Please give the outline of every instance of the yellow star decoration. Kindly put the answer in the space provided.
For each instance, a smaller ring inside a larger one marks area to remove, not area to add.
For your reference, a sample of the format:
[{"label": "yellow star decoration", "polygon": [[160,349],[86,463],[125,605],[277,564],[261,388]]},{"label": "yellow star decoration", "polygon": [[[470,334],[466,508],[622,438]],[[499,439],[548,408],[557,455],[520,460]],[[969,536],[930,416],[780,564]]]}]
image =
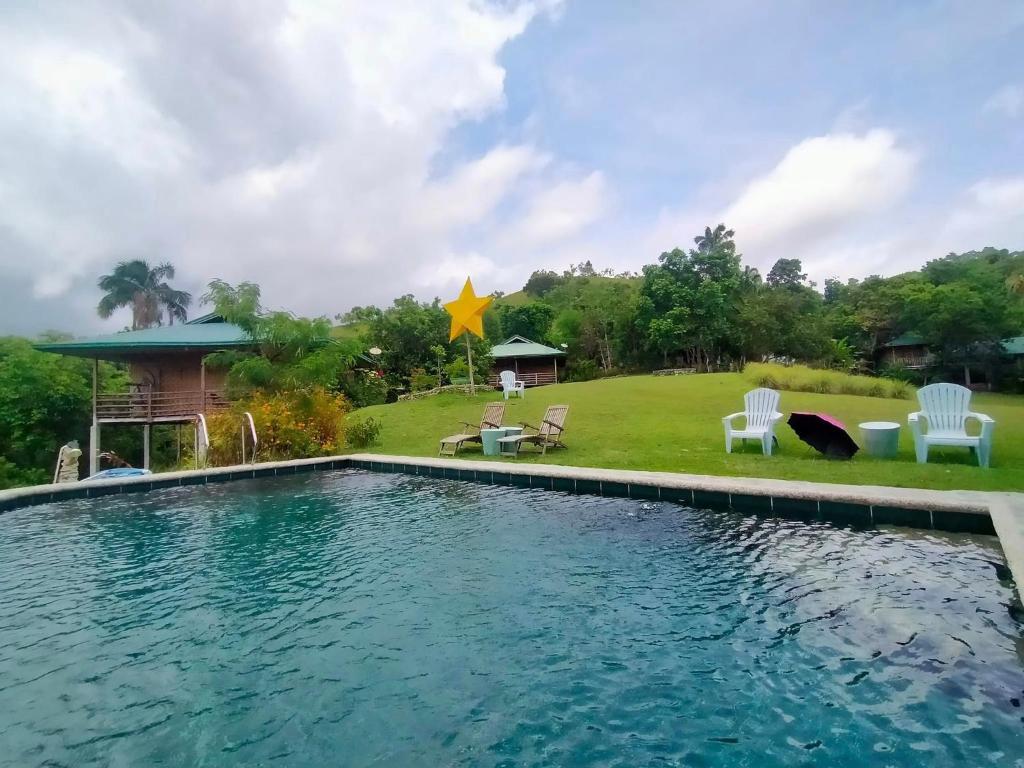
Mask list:
[{"label": "yellow star decoration", "polygon": [[469,332],[483,338],[483,329],[482,316],[484,311],[492,301],[491,297],[479,297],[475,295],[471,281],[468,277],[458,299],[444,304],[444,308],[452,316],[450,335],[450,342],[464,332]]}]

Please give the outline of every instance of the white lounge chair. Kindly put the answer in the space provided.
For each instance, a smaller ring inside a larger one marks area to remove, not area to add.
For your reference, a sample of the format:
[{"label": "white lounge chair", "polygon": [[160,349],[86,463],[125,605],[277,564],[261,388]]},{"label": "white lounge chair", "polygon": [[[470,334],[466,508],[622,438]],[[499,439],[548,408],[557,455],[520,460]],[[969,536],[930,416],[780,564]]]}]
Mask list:
[{"label": "white lounge chair", "polygon": [[[921,410],[908,415],[908,422],[913,435],[918,463],[926,463],[930,445],[967,447],[976,454],[979,466],[989,467],[995,421],[987,415],[970,411],[971,390],[956,384],[940,383],[926,386],[918,390],[917,395]],[[965,424],[970,418],[980,422],[980,434],[968,435]]]},{"label": "white lounge chair", "polygon": [[521,398],[525,398],[525,386],[524,382],[517,380],[514,372],[510,370],[506,370],[499,373],[500,382],[502,387],[505,400],[509,399],[510,394],[516,394]]},{"label": "white lounge chair", "polygon": [[[744,397],[745,411],[731,414],[723,418],[726,452],[731,453],[733,438],[740,438],[745,442],[747,438],[761,440],[763,455],[771,455],[775,438],[774,431],[775,425],[784,415],[778,411],[780,395],[777,391],[766,388],[760,388],[749,391]],[[746,423],[744,429],[735,429],[731,423],[740,416],[745,417]]]}]

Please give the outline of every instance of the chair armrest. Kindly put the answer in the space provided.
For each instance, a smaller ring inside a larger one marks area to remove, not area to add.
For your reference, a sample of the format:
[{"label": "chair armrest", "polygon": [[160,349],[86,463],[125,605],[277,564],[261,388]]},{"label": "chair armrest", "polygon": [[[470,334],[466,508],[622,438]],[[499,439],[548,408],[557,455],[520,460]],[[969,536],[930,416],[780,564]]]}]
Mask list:
[{"label": "chair armrest", "polygon": [[972,418],[984,424],[989,422],[994,423],[994,420],[989,416],[985,414],[973,412],[969,412],[965,414],[965,418]]},{"label": "chair armrest", "polygon": [[547,424],[552,428],[557,430],[560,432],[564,430],[563,426],[556,424],[548,420],[543,420],[541,424]]},{"label": "chair armrest", "polygon": [[772,423],[778,422],[780,420],[784,417],[784,414],[776,411],[777,412],[773,412],[771,419]]},{"label": "chair armrest", "polygon": [[470,423],[463,421],[458,422],[467,428],[467,429],[471,429],[479,431],[479,426],[475,424]]},{"label": "chair armrest", "polygon": [[482,423],[486,425],[490,428],[496,428],[494,429],[500,428],[501,424],[497,424],[487,421],[483,421]]},{"label": "chair armrest", "polygon": [[536,431],[539,431],[538,427],[532,425],[526,422],[518,422],[520,423],[522,427],[532,429]]},{"label": "chair armrest", "polygon": [[745,416],[745,412],[737,412],[724,417],[722,418],[723,423],[728,424],[734,419],[741,416]]}]

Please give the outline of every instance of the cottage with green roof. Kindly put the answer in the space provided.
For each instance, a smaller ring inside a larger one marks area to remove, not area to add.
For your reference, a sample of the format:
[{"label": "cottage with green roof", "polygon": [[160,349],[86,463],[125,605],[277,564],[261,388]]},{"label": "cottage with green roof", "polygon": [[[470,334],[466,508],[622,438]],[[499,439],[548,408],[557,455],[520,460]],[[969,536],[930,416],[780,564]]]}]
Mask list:
[{"label": "cottage with green roof", "polygon": [[[229,405],[224,393],[225,371],[206,368],[204,357],[220,350],[252,348],[253,343],[239,326],[226,322],[217,314],[208,314],[186,323],[53,343],[37,344],[36,348],[42,351],[93,359],[93,423],[90,432],[90,475],[99,470],[100,430],[102,424],[142,424],[144,465],[148,469],[150,428],[154,424],[184,424]],[[100,360],[127,364],[131,381],[127,393],[99,394],[98,372]]]},{"label": "cottage with green roof", "polygon": [[492,347],[491,354],[494,361],[489,381],[494,386],[498,386],[500,373],[506,370],[511,370],[515,372],[518,380],[523,382],[528,387],[557,383],[559,360],[565,358],[566,352],[530,340],[517,334]]}]

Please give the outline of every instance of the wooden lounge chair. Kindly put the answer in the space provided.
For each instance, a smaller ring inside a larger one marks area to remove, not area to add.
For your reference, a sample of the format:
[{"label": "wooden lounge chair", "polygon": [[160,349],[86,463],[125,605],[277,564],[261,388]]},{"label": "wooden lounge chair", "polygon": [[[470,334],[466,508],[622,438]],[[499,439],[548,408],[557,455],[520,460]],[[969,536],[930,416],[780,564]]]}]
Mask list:
[{"label": "wooden lounge chair", "polygon": [[465,422],[461,422],[465,428],[464,432],[443,438],[440,442],[439,455],[447,455],[454,456],[464,443],[482,443],[480,431],[486,428],[499,428],[504,415],[505,406],[504,402],[490,402],[486,406],[479,426]]},{"label": "wooden lounge chair", "polygon": [[565,429],[564,425],[569,405],[553,405],[548,407],[539,428],[524,422],[520,422],[525,429],[533,429],[535,434],[525,434],[517,436],[502,438],[498,442],[504,445],[514,444],[518,454],[519,447],[525,443],[529,443],[539,446],[543,455],[548,447],[566,447],[561,439]]}]

